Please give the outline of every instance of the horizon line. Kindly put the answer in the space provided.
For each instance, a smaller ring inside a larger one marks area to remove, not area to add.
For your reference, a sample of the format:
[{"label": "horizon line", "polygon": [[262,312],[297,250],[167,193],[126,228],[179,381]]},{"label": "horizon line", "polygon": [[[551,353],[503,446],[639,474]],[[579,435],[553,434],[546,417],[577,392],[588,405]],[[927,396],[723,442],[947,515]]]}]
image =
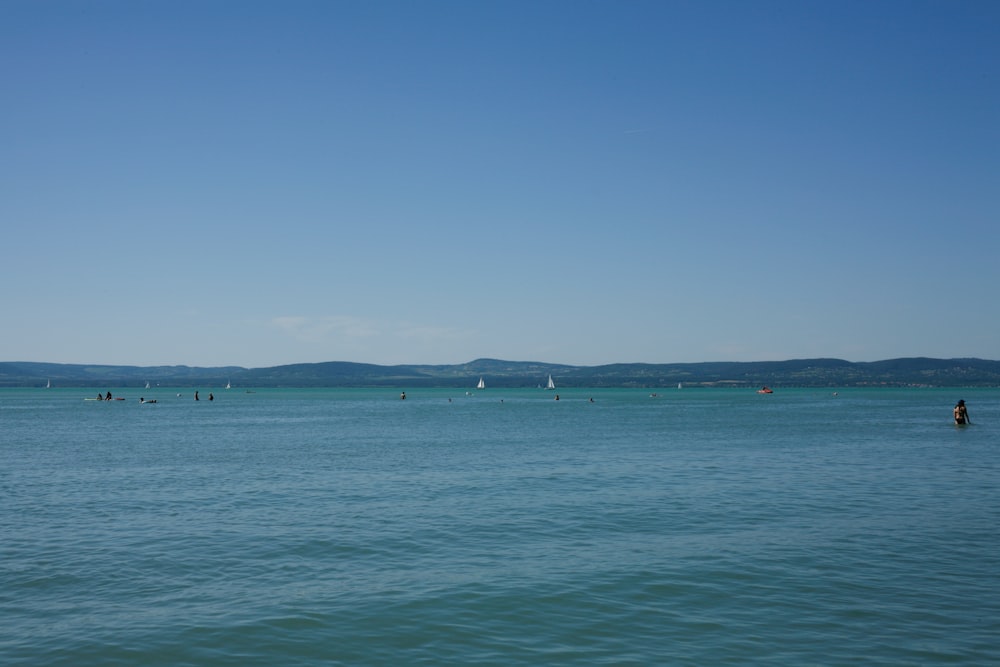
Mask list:
[{"label": "horizon line", "polygon": [[821,361],[832,361],[853,364],[867,364],[906,360],[956,361],[973,361],[1000,362],[1000,360],[980,357],[936,357],[920,355],[916,356],[894,357],[868,361],[855,361],[838,357],[802,357],[745,361],[746,360],[717,360],[658,362],[636,361],[621,361],[593,364],[579,364],[533,360],[518,360],[493,357],[478,357],[469,361],[453,363],[425,363],[421,362],[383,363],[343,360],[306,361],[257,366],[247,366],[235,364],[207,365],[196,365],[181,363],[160,363],[150,364],[83,362],[60,362],[21,360],[17,361],[0,361],[0,364],[27,364],[68,366],[155,368],[184,368],[253,370],[294,366],[328,364],[334,363],[386,367],[398,367],[402,366],[417,367],[466,366],[480,362],[496,362],[520,364],[533,364],[574,368],[595,368],[605,366],[632,365],[664,366],[706,364],[736,364],[779,363]]}]

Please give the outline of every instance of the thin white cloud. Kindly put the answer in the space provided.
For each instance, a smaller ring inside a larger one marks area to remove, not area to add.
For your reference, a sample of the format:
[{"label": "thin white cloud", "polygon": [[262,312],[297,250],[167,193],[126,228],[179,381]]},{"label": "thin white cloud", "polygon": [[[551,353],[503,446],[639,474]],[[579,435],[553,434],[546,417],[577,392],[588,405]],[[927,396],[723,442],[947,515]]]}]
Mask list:
[{"label": "thin white cloud", "polygon": [[469,331],[446,327],[440,327],[406,324],[402,324],[394,331],[397,337],[408,339],[416,339],[429,341],[438,340],[456,340],[468,338],[473,334]]},{"label": "thin white cloud", "polygon": [[271,318],[270,324],[296,340],[303,342],[316,343],[350,339],[354,340],[392,337],[413,342],[455,341],[469,338],[474,335],[472,331],[447,327],[426,325],[409,322],[381,322],[364,318],[340,315],[336,316],[309,317],[303,316],[282,316]]},{"label": "thin white cloud", "polygon": [[322,317],[280,316],[272,319],[270,323],[298,341],[316,343],[338,338],[371,338],[379,336],[382,332],[376,323],[367,319],[349,316],[326,316]]}]

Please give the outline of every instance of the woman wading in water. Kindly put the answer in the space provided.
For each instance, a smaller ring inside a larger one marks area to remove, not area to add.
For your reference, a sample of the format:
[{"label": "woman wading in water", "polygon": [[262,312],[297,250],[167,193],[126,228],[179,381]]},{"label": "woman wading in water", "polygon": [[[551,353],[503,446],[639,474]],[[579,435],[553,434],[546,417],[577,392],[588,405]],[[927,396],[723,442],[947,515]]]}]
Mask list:
[{"label": "woman wading in water", "polygon": [[966,406],[964,400],[959,400],[953,410],[954,419],[956,425],[960,425],[971,424]]}]

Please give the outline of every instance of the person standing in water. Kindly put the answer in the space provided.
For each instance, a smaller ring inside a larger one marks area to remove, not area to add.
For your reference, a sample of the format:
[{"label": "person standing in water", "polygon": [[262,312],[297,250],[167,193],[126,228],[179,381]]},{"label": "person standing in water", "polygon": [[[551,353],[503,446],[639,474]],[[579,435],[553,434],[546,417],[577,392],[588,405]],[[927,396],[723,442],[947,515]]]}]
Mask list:
[{"label": "person standing in water", "polygon": [[953,410],[954,420],[956,425],[960,425],[971,424],[966,406],[964,400],[959,400]]}]

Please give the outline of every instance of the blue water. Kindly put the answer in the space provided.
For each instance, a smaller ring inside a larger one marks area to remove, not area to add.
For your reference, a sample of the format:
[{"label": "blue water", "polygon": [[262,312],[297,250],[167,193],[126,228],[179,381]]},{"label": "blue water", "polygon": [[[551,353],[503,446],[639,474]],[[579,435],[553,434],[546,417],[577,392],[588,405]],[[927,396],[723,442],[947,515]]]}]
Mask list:
[{"label": "blue water", "polygon": [[[191,389],[114,390],[128,401],[85,401],[96,389],[0,389],[0,665],[749,665],[1000,665],[1000,390],[780,390],[769,396],[732,389],[601,390],[526,390],[408,390],[405,402],[392,390],[213,390],[217,400],[193,402]],[[973,426],[951,425],[951,406],[966,398]],[[140,406],[140,394],[160,402]]]}]

